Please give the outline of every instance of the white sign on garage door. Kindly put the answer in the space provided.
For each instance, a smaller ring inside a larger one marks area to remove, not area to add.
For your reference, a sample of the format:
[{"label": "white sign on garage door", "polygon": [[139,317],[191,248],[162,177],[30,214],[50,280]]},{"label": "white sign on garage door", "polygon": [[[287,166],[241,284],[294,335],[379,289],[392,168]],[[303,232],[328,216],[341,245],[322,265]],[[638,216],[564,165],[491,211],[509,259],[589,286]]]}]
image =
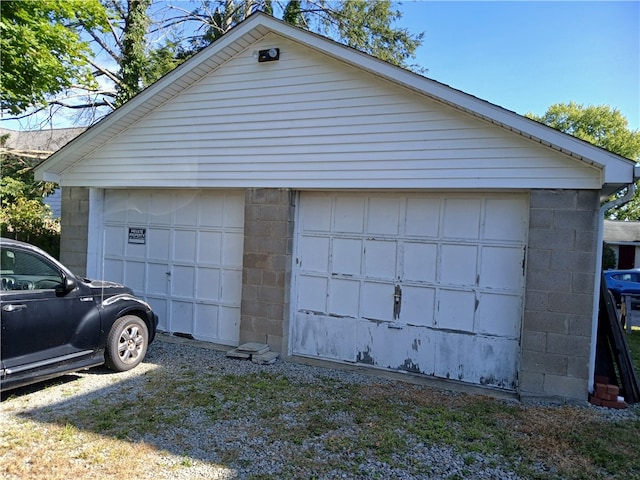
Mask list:
[{"label": "white sign on garage door", "polygon": [[520,330],[523,308],[525,246],[528,227],[528,196],[512,194],[363,194],[301,193],[298,214],[296,239],[295,314],[292,336],[293,353],[431,375],[512,390],[517,387]]},{"label": "white sign on garage door", "polygon": [[159,315],[159,330],[191,335],[195,338],[230,345],[238,345],[239,338],[244,210],[244,194],[240,192],[223,192],[200,190],[110,190],[105,193],[104,230],[104,277],[127,285],[148,301]]}]

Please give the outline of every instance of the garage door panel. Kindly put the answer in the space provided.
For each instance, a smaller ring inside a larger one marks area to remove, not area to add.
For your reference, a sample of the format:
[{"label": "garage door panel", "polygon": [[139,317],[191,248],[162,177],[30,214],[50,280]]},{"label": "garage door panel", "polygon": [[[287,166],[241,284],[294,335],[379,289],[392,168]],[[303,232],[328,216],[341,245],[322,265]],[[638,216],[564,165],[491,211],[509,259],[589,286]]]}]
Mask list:
[{"label": "garage door panel", "polygon": [[172,257],[174,261],[183,262],[194,263],[196,259],[197,243],[197,232],[194,230],[178,230],[174,232],[174,236]]},{"label": "garage door panel", "polygon": [[387,324],[381,323],[375,323],[359,321],[357,336],[357,362],[378,367],[429,375],[433,375],[435,366],[434,332],[425,329],[407,326],[403,328],[389,328]]},{"label": "garage door panel", "polygon": [[522,303],[521,298],[517,295],[502,294],[485,292],[479,294],[477,311],[476,312],[476,323],[475,332],[482,334],[500,336],[517,340],[520,334],[519,321],[522,317]]},{"label": "garage door panel", "polygon": [[477,276],[476,272],[478,257],[478,247],[474,245],[445,244],[441,246],[441,263],[440,279],[441,284],[454,285],[476,286]]},{"label": "garage door panel", "polygon": [[396,235],[399,233],[400,213],[400,199],[379,198],[371,198],[368,203],[366,233],[373,235]]},{"label": "garage door panel", "polygon": [[163,331],[170,331],[168,320],[169,320],[168,301],[165,297],[157,297],[152,295],[146,294],[145,299],[149,304],[154,312],[158,315],[158,330]]},{"label": "garage door panel", "polygon": [[165,261],[170,257],[171,231],[167,228],[162,229],[158,228],[147,228],[147,259],[156,259]]},{"label": "garage door panel", "polygon": [[205,339],[217,339],[219,336],[218,328],[219,322],[219,308],[217,305],[205,304],[195,304],[196,314],[198,321],[195,325],[195,334],[198,338]]},{"label": "garage door panel", "polygon": [[298,309],[303,311],[320,312],[327,312],[327,308],[328,282],[326,278],[307,275],[299,277],[298,302]]},{"label": "garage door panel", "polygon": [[470,332],[474,332],[474,316],[476,305],[476,297],[475,293],[471,291],[442,289],[439,294],[437,322],[438,327],[442,329],[463,331]]},{"label": "garage door panel", "polygon": [[480,268],[479,283],[481,287],[493,289],[500,289],[512,291],[520,291],[522,287],[524,279],[523,271],[524,269],[524,249],[520,247],[491,246],[493,247],[483,247],[481,255],[482,259]]},{"label": "garage door panel", "polygon": [[146,245],[141,244],[127,243],[125,249],[126,247],[126,256],[129,258],[139,259],[144,260],[147,255],[147,250]]},{"label": "garage door panel", "polygon": [[239,340],[240,318],[240,307],[220,306],[218,313],[218,320],[217,341],[226,344],[237,344]]},{"label": "garage door panel", "polygon": [[123,223],[127,221],[127,213],[128,197],[117,195],[106,195],[104,205],[105,221],[110,222]]},{"label": "garage door panel", "polygon": [[485,337],[447,332],[437,332],[437,338],[435,342],[435,376],[505,389],[514,390],[517,386],[517,379],[519,348],[517,343],[497,337]]},{"label": "garage door panel", "polygon": [[202,268],[198,268],[197,288],[196,290],[198,299],[202,301],[211,301],[216,302],[220,300],[221,286],[221,270],[217,268]]},{"label": "garage door panel", "polygon": [[174,193],[173,223],[177,226],[188,226],[186,227],[197,225],[198,214],[197,191],[193,192],[178,192]]},{"label": "garage door panel", "polygon": [[441,200],[436,198],[407,198],[405,232],[407,236],[415,236],[423,238],[438,238],[440,227],[440,220]]},{"label": "garage door panel", "polygon": [[304,260],[304,267],[305,271],[312,272],[329,273],[329,259],[330,251],[329,247],[330,243],[330,239],[326,237],[305,236],[300,239],[299,246],[300,255]]},{"label": "garage door panel", "polygon": [[390,322],[394,320],[393,316],[394,296],[394,287],[386,283],[381,283],[368,281],[364,281],[362,287],[362,295],[361,316],[366,319]]},{"label": "garage door panel", "polygon": [[479,238],[479,233],[481,214],[481,202],[471,200],[468,198],[450,198],[445,200],[442,218],[443,224],[443,234],[444,238],[453,238],[475,240]]},{"label": "garage door panel", "polygon": [[144,262],[128,261],[125,264],[125,274],[124,276],[125,284],[133,290],[138,295],[145,291],[145,287],[146,267]]},{"label": "garage door panel", "polygon": [[147,265],[147,281],[145,290],[147,294],[164,295],[168,295],[168,286],[169,276],[168,265],[165,264],[153,263],[148,262]]},{"label": "garage door panel", "polygon": [[121,255],[125,248],[125,241],[127,234],[125,227],[121,226],[106,226],[105,237],[107,240],[104,247],[105,253],[107,255]]},{"label": "garage door panel", "polygon": [[344,361],[355,362],[356,324],[356,319],[337,318],[323,315],[317,315],[298,312],[295,318],[296,328],[294,332],[294,342],[297,347],[295,352],[298,354]]},{"label": "garage door panel", "polygon": [[241,302],[242,290],[242,270],[236,270],[222,269],[222,281],[221,300],[223,300],[225,304],[229,304],[239,306]]},{"label": "garage door panel", "polygon": [[333,229],[336,232],[351,233],[364,233],[365,205],[365,199],[356,197],[341,197],[336,199]]},{"label": "garage door panel", "polygon": [[223,236],[221,232],[199,232],[197,258],[198,264],[215,265],[221,265],[222,243],[222,238]]},{"label": "garage door panel", "polygon": [[194,306],[193,302],[188,302],[173,300],[170,305],[170,312],[172,323],[171,328],[173,332],[192,334],[195,332],[194,323]]},{"label": "garage door panel", "polygon": [[436,301],[436,287],[429,287],[404,285],[402,288],[402,306],[401,313],[402,323],[410,325],[428,327],[434,326],[434,316]]},{"label": "garage door panel", "polygon": [[332,204],[333,200],[331,196],[319,194],[307,194],[310,201],[301,204],[300,209],[301,214],[298,221],[299,231],[310,232],[321,232],[326,233],[331,231],[332,221]]},{"label": "garage door panel", "polygon": [[[346,361],[356,358],[358,362],[395,370],[403,370],[512,389],[516,384],[524,282],[523,259],[528,228],[528,196],[515,194],[409,193],[327,193],[301,194],[296,225],[296,300],[292,334],[293,354],[314,355]],[[352,320],[357,326],[354,345]],[[337,342],[338,348],[322,342]]]},{"label": "garage door panel", "polygon": [[196,270],[195,267],[189,266],[180,266],[174,265],[171,274],[171,293],[173,296],[185,298],[195,298],[195,274]]},{"label": "garage door panel", "polygon": [[243,252],[244,236],[242,232],[226,232],[223,236],[223,248],[221,256],[222,258],[222,264],[225,266],[241,266],[243,261]]},{"label": "garage door panel", "polygon": [[[233,345],[238,344],[242,279],[244,207],[244,192],[226,192],[198,190],[114,190],[105,192],[105,240],[104,244],[105,274],[112,275],[111,279],[129,284],[139,294],[152,304],[160,317],[160,330],[190,334],[207,340]],[[128,236],[131,228],[144,229],[145,235],[131,243]]]},{"label": "garage door panel", "polygon": [[148,214],[150,203],[149,192],[144,191],[140,192],[132,191],[130,194],[129,201],[127,207],[127,219],[129,223],[146,223],[146,219]]},{"label": "garage door panel", "polygon": [[336,279],[331,282],[331,292],[329,296],[329,306],[328,313],[332,315],[343,316],[355,318],[359,318],[360,294],[360,282],[356,280],[342,279]]},{"label": "garage door panel", "polygon": [[203,227],[220,227],[224,226],[225,214],[225,198],[218,195],[207,195],[202,197],[206,200],[206,206],[200,205],[198,212],[198,216],[197,225]]},{"label": "garage door panel", "polygon": [[[362,272],[362,263],[363,243],[361,239],[335,238],[332,242],[332,250],[331,273],[345,275],[360,275]],[[327,256],[323,253],[327,251],[324,245],[318,245],[315,254],[319,259],[323,259]],[[324,246],[326,250],[321,250]],[[322,240],[329,240],[324,238]]]},{"label": "garage door panel", "polygon": [[170,225],[172,216],[173,206],[172,197],[161,191],[152,191],[150,194],[150,200],[148,208],[149,216],[149,225]]},{"label": "garage door panel", "polygon": [[224,221],[222,227],[225,229],[235,229],[242,230],[244,227],[244,192],[227,192],[224,197],[225,204],[224,207]]},{"label": "garage door panel", "polygon": [[436,280],[438,249],[437,243],[415,243],[409,242],[404,244],[403,255],[403,279],[410,281],[429,282],[433,284]]},{"label": "garage door panel", "polygon": [[366,277],[371,278],[386,279],[394,282],[396,277],[397,255],[398,246],[396,241],[389,241],[367,240],[365,244],[364,264]]},{"label": "garage door panel", "polygon": [[487,240],[497,240],[501,242],[508,242],[522,243],[522,239],[526,238],[528,226],[527,218],[521,213],[527,210],[527,205],[526,200],[521,198],[515,199],[507,199],[489,198],[487,202],[484,224],[483,238]]},{"label": "garage door panel", "polygon": [[106,259],[104,262],[104,275],[103,275],[105,279],[124,279],[124,261],[111,259]]}]

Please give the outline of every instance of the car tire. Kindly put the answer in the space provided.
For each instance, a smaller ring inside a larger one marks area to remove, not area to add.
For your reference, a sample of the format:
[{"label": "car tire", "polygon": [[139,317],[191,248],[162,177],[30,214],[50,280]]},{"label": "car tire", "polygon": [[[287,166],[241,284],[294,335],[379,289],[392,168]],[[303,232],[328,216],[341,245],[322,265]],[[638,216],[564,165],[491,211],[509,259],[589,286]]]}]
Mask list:
[{"label": "car tire", "polygon": [[116,320],[113,325],[109,333],[107,340],[105,356],[105,364],[109,369],[120,372],[129,370],[140,364],[145,357],[148,345],[148,329],[145,323],[140,317],[133,315],[126,315]]}]

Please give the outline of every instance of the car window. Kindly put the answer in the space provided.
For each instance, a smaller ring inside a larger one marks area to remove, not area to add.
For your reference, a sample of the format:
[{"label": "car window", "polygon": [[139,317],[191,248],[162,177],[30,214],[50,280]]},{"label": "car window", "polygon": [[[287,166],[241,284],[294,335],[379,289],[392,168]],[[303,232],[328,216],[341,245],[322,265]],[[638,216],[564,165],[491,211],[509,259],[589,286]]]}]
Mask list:
[{"label": "car window", "polygon": [[0,254],[0,270],[1,286],[2,290],[29,290],[54,289],[62,285],[62,274],[55,266],[45,259],[31,252],[27,252],[17,249],[3,248]]},{"label": "car window", "polygon": [[628,273],[623,273],[625,274],[620,274],[612,275],[612,278],[616,279],[614,280],[625,281],[634,281],[632,278],[632,274]]}]

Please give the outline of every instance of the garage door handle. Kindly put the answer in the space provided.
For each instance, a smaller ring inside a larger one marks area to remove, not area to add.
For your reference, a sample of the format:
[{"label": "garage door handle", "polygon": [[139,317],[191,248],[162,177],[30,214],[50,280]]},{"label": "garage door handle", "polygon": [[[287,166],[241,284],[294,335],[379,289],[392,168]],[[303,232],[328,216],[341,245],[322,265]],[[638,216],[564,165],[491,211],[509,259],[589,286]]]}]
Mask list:
[{"label": "garage door handle", "polygon": [[393,312],[393,316],[394,320],[398,319],[400,315],[402,295],[402,290],[400,286],[401,285],[396,285],[393,297],[394,299]]},{"label": "garage door handle", "polygon": [[2,307],[2,310],[8,312],[18,311],[19,310],[25,309],[28,307],[24,304],[10,304]]}]

